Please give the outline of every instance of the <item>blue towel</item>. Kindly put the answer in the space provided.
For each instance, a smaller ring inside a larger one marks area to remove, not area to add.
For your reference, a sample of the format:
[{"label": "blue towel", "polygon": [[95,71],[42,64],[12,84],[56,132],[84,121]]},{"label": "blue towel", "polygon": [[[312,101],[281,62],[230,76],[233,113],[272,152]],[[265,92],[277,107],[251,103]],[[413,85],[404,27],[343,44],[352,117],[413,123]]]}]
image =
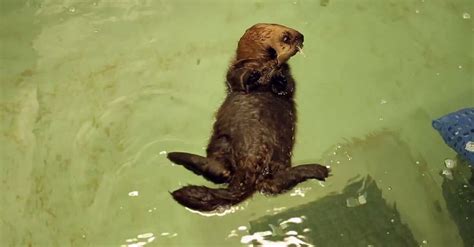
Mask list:
[{"label": "blue towel", "polygon": [[467,108],[451,113],[440,118],[432,122],[432,126],[438,131],[444,140],[446,144],[467,160],[472,166],[474,163],[474,151],[469,151],[469,146],[474,145],[474,108]]}]

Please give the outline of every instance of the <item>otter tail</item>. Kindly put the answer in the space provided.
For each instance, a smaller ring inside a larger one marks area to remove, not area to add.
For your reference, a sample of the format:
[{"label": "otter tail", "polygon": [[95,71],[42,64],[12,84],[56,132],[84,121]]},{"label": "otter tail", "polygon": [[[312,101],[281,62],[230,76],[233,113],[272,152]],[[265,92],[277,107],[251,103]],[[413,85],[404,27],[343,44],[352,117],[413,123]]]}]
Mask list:
[{"label": "otter tail", "polygon": [[253,194],[254,191],[252,190],[233,189],[232,187],[215,189],[203,186],[199,186],[189,185],[191,186],[186,186],[171,193],[171,194],[176,201],[182,205],[191,209],[201,211],[212,211],[217,209],[226,207],[234,205],[244,200],[248,197]]}]

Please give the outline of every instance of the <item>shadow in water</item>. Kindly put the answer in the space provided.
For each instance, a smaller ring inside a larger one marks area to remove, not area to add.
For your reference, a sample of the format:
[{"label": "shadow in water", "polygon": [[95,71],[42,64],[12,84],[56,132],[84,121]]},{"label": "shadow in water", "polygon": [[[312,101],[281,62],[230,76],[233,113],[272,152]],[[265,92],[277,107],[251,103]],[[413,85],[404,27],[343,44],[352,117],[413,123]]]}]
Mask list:
[{"label": "shadow in water", "polygon": [[472,233],[474,229],[474,167],[469,167],[467,162],[458,156],[457,159],[457,166],[452,171],[452,180],[445,177],[442,185],[443,195],[446,200],[448,210],[453,220],[457,226],[461,237],[464,243],[464,246],[474,246],[474,234]]},{"label": "shadow in water", "polygon": [[280,241],[290,235],[294,235],[303,240],[318,246],[419,246],[407,224],[402,223],[396,205],[390,206],[382,197],[382,192],[373,179],[368,175],[366,178],[354,181],[345,187],[342,193],[330,195],[323,198],[278,214],[261,218],[250,223],[250,233],[255,233],[267,231],[271,231],[273,235],[266,237],[272,241]]}]

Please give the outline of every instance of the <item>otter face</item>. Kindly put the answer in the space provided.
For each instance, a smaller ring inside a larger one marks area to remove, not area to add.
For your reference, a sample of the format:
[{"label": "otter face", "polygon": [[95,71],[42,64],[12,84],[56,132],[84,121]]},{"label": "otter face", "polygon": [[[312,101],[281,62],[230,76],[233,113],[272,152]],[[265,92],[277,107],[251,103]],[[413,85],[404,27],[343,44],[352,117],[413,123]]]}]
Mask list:
[{"label": "otter face", "polygon": [[283,28],[281,29],[277,29],[275,33],[276,35],[272,37],[268,45],[276,52],[276,57],[278,61],[278,64],[282,64],[286,62],[294,55],[303,48],[304,36],[296,30],[288,28]]},{"label": "otter face", "polygon": [[295,54],[302,49],[304,40],[304,35],[295,30],[278,24],[264,24],[257,24],[248,29],[239,41],[239,45],[237,51],[237,59],[254,58],[276,59],[279,65],[288,61]]}]

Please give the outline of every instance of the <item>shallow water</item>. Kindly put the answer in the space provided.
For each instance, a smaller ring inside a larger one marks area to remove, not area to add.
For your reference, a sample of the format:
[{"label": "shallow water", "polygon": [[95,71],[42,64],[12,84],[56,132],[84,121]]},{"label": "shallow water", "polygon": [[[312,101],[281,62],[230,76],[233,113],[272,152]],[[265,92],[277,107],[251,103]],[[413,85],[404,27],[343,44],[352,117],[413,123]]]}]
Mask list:
[{"label": "shallow water", "polygon": [[[0,5],[1,157],[0,241],[2,246],[112,246],[146,244],[152,246],[238,246],[256,242],[285,246],[285,242],[308,243],[318,246],[474,246],[474,240],[469,234],[474,228],[473,185],[468,182],[472,172],[459,159],[453,181],[439,176],[446,158],[456,160],[455,152],[449,149],[431,126],[432,120],[455,110],[474,105],[473,60],[473,1],[418,0],[360,1],[332,0],[308,1],[184,1],[2,0]],[[202,154],[210,132],[214,113],[224,96],[224,76],[239,38],[246,28],[258,22],[274,22],[293,27],[305,35],[305,56],[295,56],[290,62],[297,82],[298,132],[294,163],[318,162],[332,166],[333,176],[325,183],[310,181],[279,197],[255,196],[225,215],[208,217],[188,211],[173,201],[167,192],[186,184],[209,184],[201,178],[165,160],[165,151],[179,150]],[[300,231],[288,232],[279,225],[306,225]],[[386,229],[397,222],[398,234]]]}]

